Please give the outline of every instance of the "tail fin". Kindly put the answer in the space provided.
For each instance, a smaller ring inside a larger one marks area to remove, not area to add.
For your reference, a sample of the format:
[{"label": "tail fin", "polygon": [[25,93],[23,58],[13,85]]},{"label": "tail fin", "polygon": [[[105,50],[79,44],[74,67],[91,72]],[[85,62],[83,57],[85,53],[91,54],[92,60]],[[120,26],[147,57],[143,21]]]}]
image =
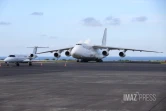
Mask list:
[{"label": "tail fin", "polygon": [[36,54],[37,52],[37,48],[49,48],[47,47],[41,47],[36,46],[32,47],[26,47],[29,48],[35,48],[33,50],[33,54]]},{"label": "tail fin", "polygon": [[107,33],[107,28],[105,28],[102,41],[102,46],[106,46]]}]

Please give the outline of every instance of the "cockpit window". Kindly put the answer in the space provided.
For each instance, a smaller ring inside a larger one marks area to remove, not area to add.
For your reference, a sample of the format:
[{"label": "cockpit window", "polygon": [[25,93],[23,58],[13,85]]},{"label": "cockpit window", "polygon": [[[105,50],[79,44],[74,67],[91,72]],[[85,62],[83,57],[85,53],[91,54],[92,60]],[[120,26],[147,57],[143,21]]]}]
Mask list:
[{"label": "cockpit window", "polygon": [[75,44],[78,45],[83,45],[81,44]]},{"label": "cockpit window", "polygon": [[15,57],[15,55],[10,55],[7,57]]}]

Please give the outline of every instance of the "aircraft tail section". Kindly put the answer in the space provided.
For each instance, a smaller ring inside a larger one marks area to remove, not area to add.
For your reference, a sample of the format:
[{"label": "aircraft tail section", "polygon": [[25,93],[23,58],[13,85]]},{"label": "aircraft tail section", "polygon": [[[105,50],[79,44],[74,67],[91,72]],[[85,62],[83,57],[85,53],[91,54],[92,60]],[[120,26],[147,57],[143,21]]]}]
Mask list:
[{"label": "aircraft tail section", "polygon": [[33,48],[33,52],[31,53],[36,54],[37,53],[37,49],[40,48],[49,48],[47,47],[41,47],[35,46],[33,47],[26,47],[29,48]]},{"label": "aircraft tail section", "polygon": [[102,46],[106,46],[107,33],[107,28],[105,28],[102,40]]}]

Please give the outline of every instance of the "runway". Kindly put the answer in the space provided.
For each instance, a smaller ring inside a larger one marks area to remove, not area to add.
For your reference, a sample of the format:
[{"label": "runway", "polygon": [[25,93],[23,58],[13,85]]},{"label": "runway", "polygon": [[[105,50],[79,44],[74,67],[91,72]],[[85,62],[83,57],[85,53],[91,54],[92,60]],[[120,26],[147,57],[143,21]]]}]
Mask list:
[{"label": "runway", "polygon": [[[32,67],[30,67],[26,64],[22,64],[18,67],[14,65],[9,66],[5,66],[3,63],[0,68],[0,111],[150,111],[166,111],[166,64],[153,63],[117,63],[113,62],[101,63],[83,63],[67,62],[65,65],[65,62],[55,63],[34,63]],[[140,99],[136,101],[124,101],[124,94],[135,94],[137,93],[146,95],[149,94],[156,94],[156,101],[149,101],[146,99]]]}]

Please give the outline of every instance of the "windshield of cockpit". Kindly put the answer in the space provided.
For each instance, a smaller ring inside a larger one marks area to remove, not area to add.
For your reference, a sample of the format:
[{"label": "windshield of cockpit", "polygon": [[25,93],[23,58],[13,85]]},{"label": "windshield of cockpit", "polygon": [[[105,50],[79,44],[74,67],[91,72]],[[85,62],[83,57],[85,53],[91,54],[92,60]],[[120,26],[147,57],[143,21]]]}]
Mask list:
[{"label": "windshield of cockpit", "polygon": [[15,55],[10,55],[7,57],[15,57]]}]

